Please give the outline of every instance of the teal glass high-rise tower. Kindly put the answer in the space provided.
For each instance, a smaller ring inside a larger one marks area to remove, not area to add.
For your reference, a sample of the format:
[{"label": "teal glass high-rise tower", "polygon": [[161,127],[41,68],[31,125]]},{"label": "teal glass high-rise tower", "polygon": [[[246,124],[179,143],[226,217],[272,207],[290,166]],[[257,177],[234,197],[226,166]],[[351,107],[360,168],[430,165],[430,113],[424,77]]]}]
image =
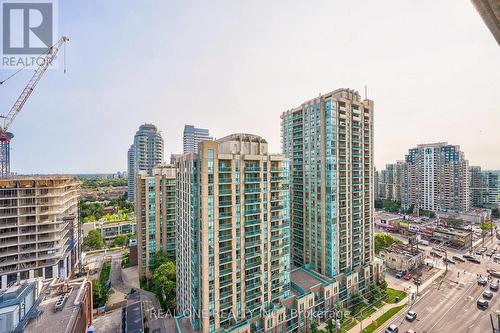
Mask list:
[{"label": "teal glass high-rise tower", "polygon": [[281,117],[282,153],[291,160],[291,191],[292,261],[295,266],[304,266],[317,272],[340,281],[340,299],[348,301],[350,295],[364,290],[373,280],[381,274],[381,266],[374,259],[373,231],[374,179],[373,156],[373,101],[367,99],[363,100],[357,92],[347,89],[339,89],[332,92],[307,101],[298,107],[284,112]]}]

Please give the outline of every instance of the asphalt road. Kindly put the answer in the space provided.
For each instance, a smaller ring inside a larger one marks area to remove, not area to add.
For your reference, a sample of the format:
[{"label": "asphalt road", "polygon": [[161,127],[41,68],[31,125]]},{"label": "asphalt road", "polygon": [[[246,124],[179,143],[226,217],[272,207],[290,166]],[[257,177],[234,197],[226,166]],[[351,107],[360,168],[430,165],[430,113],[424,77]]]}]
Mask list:
[{"label": "asphalt road", "polygon": [[[481,264],[467,262],[448,265],[448,274],[444,280],[438,279],[423,293],[411,309],[417,313],[417,319],[411,323],[405,320],[406,312],[392,319],[383,329],[392,323],[398,325],[399,331],[404,333],[410,328],[419,333],[449,333],[492,333],[489,313],[495,315],[496,324],[496,314],[500,312],[500,292],[495,292],[487,310],[481,310],[477,308],[477,302],[483,291],[490,288],[477,285],[477,275],[487,276],[486,268],[493,268],[500,272],[500,264],[494,263],[489,257],[485,256],[481,260]],[[444,269],[445,265],[441,259],[428,258],[427,262],[432,262],[434,266]],[[400,286],[414,289],[414,283],[400,280]],[[464,252],[452,250],[448,254],[449,258],[454,254],[463,254]],[[486,244],[491,248],[498,245],[495,240]],[[431,248],[426,248],[427,253]]]}]

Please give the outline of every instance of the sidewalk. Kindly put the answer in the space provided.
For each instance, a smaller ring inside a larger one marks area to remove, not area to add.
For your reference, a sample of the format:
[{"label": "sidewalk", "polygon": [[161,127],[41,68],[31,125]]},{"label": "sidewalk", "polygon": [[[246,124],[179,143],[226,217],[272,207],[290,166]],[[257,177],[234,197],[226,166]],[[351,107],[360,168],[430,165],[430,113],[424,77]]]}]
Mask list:
[{"label": "sidewalk", "polygon": [[[361,331],[361,328],[365,328],[382,315],[392,308],[403,305],[408,305],[408,296],[412,295],[411,290],[407,292],[407,296],[399,302],[395,304],[386,304],[379,309],[368,317],[363,320],[354,327],[347,332],[349,333],[357,333]],[[425,281],[419,288],[419,294],[422,295],[422,292],[427,288],[437,279],[445,273],[441,270],[434,274],[431,278]],[[391,288],[400,290],[402,289],[397,287],[399,286],[391,285]],[[401,311],[405,311],[405,308],[403,308],[397,313],[393,317],[397,316]]]},{"label": "sidewalk", "polygon": [[[350,330],[349,329],[348,333],[357,333],[361,331],[361,330],[365,328],[378,318],[388,311],[390,309],[399,306],[408,304],[407,303],[407,297],[406,297],[398,303],[394,304],[386,304],[368,317],[363,320]],[[402,312],[404,309],[403,307]]]}]

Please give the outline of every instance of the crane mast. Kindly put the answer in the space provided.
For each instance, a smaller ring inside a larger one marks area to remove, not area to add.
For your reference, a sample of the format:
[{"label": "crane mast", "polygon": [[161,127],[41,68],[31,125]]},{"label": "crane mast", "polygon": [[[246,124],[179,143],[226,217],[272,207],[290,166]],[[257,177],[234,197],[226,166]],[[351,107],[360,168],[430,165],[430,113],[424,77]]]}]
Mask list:
[{"label": "crane mast", "polygon": [[58,41],[58,42],[49,48],[42,63],[36,68],[33,75],[15,102],[6,116],[0,116],[0,118],[4,118],[2,126],[0,126],[0,177],[7,177],[10,173],[10,142],[14,136],[8,129],[17,115],[21,110],[45,72],[55,59],[62,45],[69,40],[68,38],[63,36]]}]

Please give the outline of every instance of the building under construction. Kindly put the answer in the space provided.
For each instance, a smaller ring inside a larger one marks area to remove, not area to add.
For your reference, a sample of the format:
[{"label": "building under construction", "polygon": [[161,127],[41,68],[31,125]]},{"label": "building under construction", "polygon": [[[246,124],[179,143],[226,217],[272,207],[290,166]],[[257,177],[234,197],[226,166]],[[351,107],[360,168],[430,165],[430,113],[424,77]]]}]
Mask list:
[{"label": "building under construction", "polygon": [[78,227],[78,203],[80,183],[75,177],[67,176],[29,176],[27,177],[12,177],[0,179],[0,289],[4,289],[18,281],[36,277],[51,278],[57,277],[68,278],[71,274],[73,268],[80,258],[80,233]]}]

